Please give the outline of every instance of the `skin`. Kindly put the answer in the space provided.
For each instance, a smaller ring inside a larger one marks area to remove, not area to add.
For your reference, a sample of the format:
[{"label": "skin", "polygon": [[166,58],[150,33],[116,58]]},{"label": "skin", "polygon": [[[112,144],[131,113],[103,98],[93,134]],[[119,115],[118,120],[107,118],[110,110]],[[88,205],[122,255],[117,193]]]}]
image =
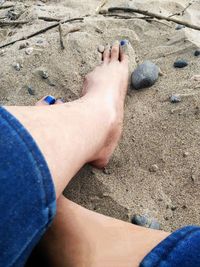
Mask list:
[{"label": "skin", "polygon": [[43,100],[39,101],[35,107],[7,107],[8,111],[18,118],[29,131],[39,146],[47,162],[52,175],[57,197],[57,214],[53,223],[38,246],[38,250],[46,258],[47,266],[64,267],[137,267],[144,257],[160,242],[169,235],[169,233],[143,228],[92,212],[64,198],[61,193],[71,179],[83,165],[89,162],[99,168],[106,166],[119,140],[122,130],[124,107],[124,102],[128,84],[128,58],[120,48],[119,43],[117,42],[112,46],[112,50],[108,47],[104,50],[102,64],[94,69],[91,73],[87,75],[84,84],[81,98],[71,103],[64,104],[60,101],[51,106],[45,104]]}]

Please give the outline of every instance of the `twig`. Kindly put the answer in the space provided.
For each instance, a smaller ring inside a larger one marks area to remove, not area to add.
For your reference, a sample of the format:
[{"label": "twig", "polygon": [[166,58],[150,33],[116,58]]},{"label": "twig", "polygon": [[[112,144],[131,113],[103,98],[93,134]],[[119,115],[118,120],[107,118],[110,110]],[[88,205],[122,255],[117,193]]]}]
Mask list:
[{"label": "twig", "polygon": [[102,7],[105,6],[108,1],[109,0],[102,0],[100,4],[96,9],[95,12],[98,14]]},{"label": "twig", "polygon": [[12,25],[10,26],[15,25],[20,25],[29,23],[31,21],[0,21],[0,26],[3,26]]},{"label": "twig", "polygon": [[0,9],[5,9],[10,8],[15,6],[12,4],[8,4],[6,5],[0,5]]},{"label": "twig", "polygon": [[162,23],[160,24],[166,25],[166,26],[171,28],[171,26],[164,22],[162,22],[158,20],[157,20],[154,18],[152,18],[148,16],[130,16],[119,14],[104,14],[104,16],[109,17],[111,17],[123,19],[143,19],[149,21],[154,21],[158,23]]},{"label": "twig", "polygon": [[61,49],[64,50],[65,48],[63,37],[62,25],[63,24],[59,23],[59,29],[60,41]]},{"label": "twig", "polygon": [[47,17],[43,16],[41,16],[37,18],[40,20],[49,21],[50,22],[57,21],[57,22],[62,20],[58,18]]},{"label": "twig", "polygon": [[70,33],[76,32],[80,30],[82,28],[78,27],[74,27],[74,28],[69,29],[65,35],[64,33],[64,37],[68,35]]},{"label": "twig", "polygon": [[33,33],[28,35],[15,40],[4,44],[0,46],[0,48],[3,48],[11,45],[16,43],[17,42],[24,40],[27,40],[42,33],[44,33],[51,29],[56,28],[60,23],[63,24],[70,22],[77,21],[82,21],[85,19],[82,17],[78,18],[75,18],[64,20],[60,22],[57,22],[44,28]]},{"label": "twig", "polygon": [[118,7],[112,7],[108,9],[108,12],[122,11],[127,12],[132,12],[145,15],[148,16],[159,19],[159,20],[163,20],[175,22],[175,23],[183,25],[189,28],[195,29],[196,30],[200,30],[200,26],[195,25],[188,22],[173,18],[171,18],[158,14],[144,10],[134,8]]},{"label": "twig", "polygon": [[183,16],[185,12],[193,3],[191,1],[182,11],[175,13],[169,16],[170,18],[177,15],[179,16],[182,15]]}]

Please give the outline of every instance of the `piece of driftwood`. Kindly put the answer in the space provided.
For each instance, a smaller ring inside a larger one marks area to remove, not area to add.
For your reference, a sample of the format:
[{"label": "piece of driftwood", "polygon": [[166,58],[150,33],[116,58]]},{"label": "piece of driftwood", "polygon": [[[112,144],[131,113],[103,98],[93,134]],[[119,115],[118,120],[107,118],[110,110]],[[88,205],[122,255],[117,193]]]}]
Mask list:
[{"label": "piece of driftwood", "polygon": [[24,40],[27,40],[33,37],[46,32],[51,29],[58,27],[60,23],[63,24],[70,22],[77,21],[82,21],[85,19],[82,17],[78,18],[75,18],[64,20],[60,22],[57,22],[46,27],[33,33],[17,39],[6,43],[0,46],[0,48],[4,48],[11,45],[16,43],[17,42]]},{"label": "piece of driftwood", "polygon": [[186,27],[197,30],[200,30],[200,26],[195,25],[185,21],[170,17],[165,16],[145,10],[135,8],[117,7],[112,7],[108,9],[108,12],[113,12],[120,11],[132,13],[136,13],[151,17],[151,18],[155,18],[159,20],[164,20],[169,21],[186,26]]}]

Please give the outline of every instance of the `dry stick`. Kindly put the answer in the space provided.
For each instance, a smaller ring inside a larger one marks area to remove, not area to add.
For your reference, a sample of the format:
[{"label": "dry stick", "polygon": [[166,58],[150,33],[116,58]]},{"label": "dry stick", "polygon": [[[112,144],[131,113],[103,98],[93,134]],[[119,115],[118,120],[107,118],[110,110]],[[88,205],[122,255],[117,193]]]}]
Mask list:
[{"label": "dry stick", "polygon": [[40,20],[49,21],[49,22],[58,21],[62,21],[60,20],[62,19],[49,17],[41,16],[37,18]]},{"label": "dry stick", "polygon": [[68,30],[66,34],[63,35],[64,37],[68,35],[70,33],[76,32],[80,30],[82,28],[78,27],[74,27],[74,28]]},{"label": "dry stick", "polygon": [[5,9],[10,8],[15,6],[12,4],[6,4],[8,5],[4,5],[0,6],[0,9]]},{"label": "dry stick", "polygon": [[175,22],[175,23],[183,25],[189,28],[195,29],[196,30],[200,30],[200,26],[199,26],[189,23],[188,22],[173,18],[171,18],[158,14],[154,13],[144,10],[134,8],[118,7],[112,7],[108,9],[108,12],[122,11],[127,12],[132,12],[145,15],[148,16],[159,19],[159,20],[163,20]]},{"label": "dry stick", "polygon": [[100,4],[95,11],[97,14],[98,14],[102,7],[104,7],[108,1],[109,0],[102,0]]},{"label": "dry stick", "polygon": [[182,11],[175,13],[169,16],[170,18],[177,15],[182,15],[183,16],[185,12],[193,3],[189,3]]},{"label": "dry stick", "polygon": [[129,16],[118,14],[104,14],[104,16],[109,17],[113,17],[123,19],[142,19],[147,20],[151,21],[150,20],[160,23],[164,25],[166,25],[166,26],[171,28],[171,26],[166,23],[160,21],[155,19],[156,18],[152,18],[148,16],[141,16],[143,17],[139,16]]},{"label": "dry stick", "polygon": [[45,32],[56,27],[61,23],[62,24],[64,24],[68,22],[77,21],[82,21],[85,19],[83,18],[74,18],[66,20],[59,22],[55,23],[49,26],[35,32],[31,34],[20,38],[10,42],[4,44],[0,46],[0,48],[3,48],[11,45],[16,43],[17,42],[25,40],[27,40],[42,33],[46,33]]},{"label": "dry stick", "polygon": [[63,24],[59,23],[59,29],[60,41],[61,49],[63,49],[64,51],[65,47],[63,37],[62,25]]},{"label": "dry stick", "polygon": [[0,26],[6,26],[11,25],[9,26],[16,25],[20,25],[29,23],[31,21],[0,21]]}]

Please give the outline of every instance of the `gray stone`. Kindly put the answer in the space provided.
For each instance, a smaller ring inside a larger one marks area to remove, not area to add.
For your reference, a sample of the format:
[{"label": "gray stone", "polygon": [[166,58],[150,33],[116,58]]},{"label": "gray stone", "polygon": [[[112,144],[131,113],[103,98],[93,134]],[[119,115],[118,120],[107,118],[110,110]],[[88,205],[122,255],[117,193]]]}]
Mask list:
[{"label": "gray stone", "polygon": [[133,88],[138,89],[140,89],[152,86],[158,80],[159,74],[159,67],[150,61],[145,61],[145,62],[141,64],[133,71],[132,76],[132,84]]},{"label": "gray stone", "polygon": [[21,65],[18,63],[14,63],[13,66],[16,71],[20,71],[21,69]]},{"label": "gray stone", "polygon": [[160,230],[160,228],[161,228],[159,223],[156,219],[152,219],[145,215],[146,216],[142,215],[139,215],[137,214],[133,216],[131,221],[132,223],[133,224],[144,227],[154,229]]},{"label": "gray stone", "polygon": [[200,56],[200,49],[199,49],[195,51],[194,54],[196,57],[199,56]]},{"label": "gray stone", "polygon": [[170,98],[171,103],[177,103],[181,102],[181,97],[178,95],[172,95]]},{"label": "gray stone", "polygon": [[179,23],[176,27],[176,30],[180,30],[184,28],[185,28],[185,26],[180,24]]},{"label": "gray stone", "polygon": [[183,68],[187,66],[188,64],[188,62],[187,61],[183,59],[180,59],[174,62],[174,67],[177,68]]}]

